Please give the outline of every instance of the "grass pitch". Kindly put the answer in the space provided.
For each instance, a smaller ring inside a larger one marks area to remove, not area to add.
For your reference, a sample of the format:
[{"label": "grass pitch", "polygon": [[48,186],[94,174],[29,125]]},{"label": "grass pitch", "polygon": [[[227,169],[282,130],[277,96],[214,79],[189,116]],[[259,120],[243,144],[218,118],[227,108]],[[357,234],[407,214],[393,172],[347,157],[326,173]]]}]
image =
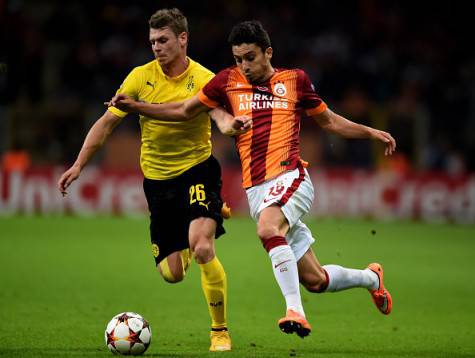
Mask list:
[{"label": "grass pitch", "polygon": [[227,234],[217,241],[217,252],[227,272],[229,289],[228,316],[234,351],[227,353],[209,353],[209,319],[205,302],[201,291],[199,269],[193,263],[184,282],[173,285],[165,283],[155,270],[149,243],[147,219],[46,217],[0,218],[0,357],[111,357],[104,343],[103,331],[112,316],[122,311],[136,311],[149,321],[153,331],[152,343],[145,355],[151,357],[201,357],[221,355],[233,357],[475,357],[475,291],[474,278],[475,226],[462,226],[339,220],[306,221],[317,239],[314,249],[322,263],[334,263],[362,269],[370,262],[379,261],[384,265],[386,285],[392,294],[394,304],[391,316],[383,316],[375,309],[368,293],[362,289],[320,295],[302,292],[307,316],[314,329],[311,336],[303,340],[294,335],[286,336],[278,330],[276,322],[284,313],[284,303],[273,276],[268,258],[255,235],[254,223],[247,219],[234,218],[226,222]]}]

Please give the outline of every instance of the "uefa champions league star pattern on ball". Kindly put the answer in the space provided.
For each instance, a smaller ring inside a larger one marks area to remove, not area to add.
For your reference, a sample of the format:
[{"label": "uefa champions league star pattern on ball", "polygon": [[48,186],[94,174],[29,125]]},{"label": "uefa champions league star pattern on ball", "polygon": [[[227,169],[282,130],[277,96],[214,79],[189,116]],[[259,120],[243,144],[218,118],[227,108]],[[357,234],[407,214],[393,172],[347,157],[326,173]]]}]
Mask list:
[{"label": "uefa champions league star pattern on ball", "polygon": [[147,321],[139,314],[132,312],[123,312],[113,317],[106,327],[105,336],[106,345],[112,353],[126,355],[139,355],[145,352],[150,344],[151,340],[151,329]]}]

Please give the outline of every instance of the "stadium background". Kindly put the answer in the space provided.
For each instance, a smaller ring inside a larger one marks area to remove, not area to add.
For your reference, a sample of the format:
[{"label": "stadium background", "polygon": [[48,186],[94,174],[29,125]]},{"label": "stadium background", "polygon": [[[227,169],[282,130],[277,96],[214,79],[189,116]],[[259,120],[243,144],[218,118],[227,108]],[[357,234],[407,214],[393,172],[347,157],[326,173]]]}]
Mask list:
[{"label": "stadium background", "polygon": [[56,188],[57,177],[75,158],[89,127],[105,111],[102,102],[110,98],[131,68],[152,59],[148,43],[148,18],[157,8],[177,6],[188,16],[191,31],[189,55],[216,72],[234,62],[225,39],[234,22],[253,18],[261,20],[270,33],[275,51],[274,65],[306,69],[321,95],[332,108],[356,121],[389,130],[399,142],[396,156],[383,159],[381,147],[366,141],[348,141],[327,135],[306,118],[301,135],[303,157],[309,161],[317,195],[315,207],[305,220],[318,240],[314,247],[321,262],[362,268],[372,261],[380,261],[385,267],[385,282],[395,300],[392,314],[387,317],[377,313],[365,290],[319,295],[302,291],[303,302],[315,332],[306,340],[281,335],[274,322],[283,314],[283,303],[267,258],[256,237],[254,223],[248,218],[233,141],[213,132],[214,151],[224,167],[224,195],[237,215],[225,222],[227,234],[215,244],[229,279],[229,321],[234,344],[230,357],[438,357],[475,357],[475,288],[473,284],[475,241],[475,59],[470,37],[473,15],[458,2],[302,1],[76,1],[42,1],[0,0],[0,357],[109,357],[103,341],[103,329],[113,315],[126,310],[140,312],[151,324],[153,337],[148,357],[207,357],[209,320],[201,292],[199,269],[193,264],[182,284],[168,285],[155,272],[149,246],[148,226],[138,166],[139,134],[137,120],[132,115],[121,124],[63,200]]},{"label": "stadium background", "polygon": [[[131,69],[152,59],[148,41],[148,17],[159,7],[179,6],[189,18],[190,34],[189,55],[216,72],[234,62],[225,39],[235,21],[255,18],[261,20],[270,33],[275,51],[274,66],[300,67],[308,72],[318,91],[330,107],[356,121],[390,131],[398,142],[397,154],[391,158],[383,158],[381,147],[364,140],[349,141],[325,134],[310,120],[303,120],[301,137],[303,158],[310,162],[315,178],[319,200],[313,211],[313,215],[415,218],[432,221],[475,222],[475,187],[470,174],[475,168],[475,117],[474,54],[466,36],[470,21],[462,6],[456,4],[400,2],[391,4],[368,0],[330,4],[324,1],[255,3],[230,0],[201,3],[163,1],[153,2],[99,1],[85,3],[78,1],[0,1],[2,39],[0,89],[0,153],[2,157],[2,191],[0,213],[32,212],[115,213],[139,214],[145,211],[140,192],[140,177],[133,177],[138,171],[139,131],[137,118],[131,115],[116,131],[90,166],[101,171],[86,172],[68,201],[58,200],[54,185],[58,172],[55,167],[72,164],[90,125],[105,111],[102,102],[110,98]],[[247,207],[239,187],[239,165],[232,141],[214,132],[214,152],[225,168],[225,199],[231,203],[237,213],[247,214]],[[116,189],[123,185],[130,194],[125,198],[113,188],[105,189],[111,182]],[[9,175],[16,168],[24,173],[20,178]],[[101,196],[100,192],[108,192],[108,198]]]}]

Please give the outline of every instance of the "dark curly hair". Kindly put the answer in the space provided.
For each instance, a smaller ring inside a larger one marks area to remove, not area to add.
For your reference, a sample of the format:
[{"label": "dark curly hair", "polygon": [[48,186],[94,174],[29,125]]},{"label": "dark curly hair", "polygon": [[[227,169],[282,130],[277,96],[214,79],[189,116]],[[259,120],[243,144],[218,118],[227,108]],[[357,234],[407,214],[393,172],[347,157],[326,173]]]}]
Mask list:
[{"label": "dark curly hair", "polygon": [[251,44],[255,44],[262,49],[263,53],[269,47],[271,47],[271,43],[270,38],[267,32],[259,21],[254,20],[250,21],[245,21],[238,24],[233,27],[230,34],[228,38],[228,42],[231,46],[238,45],[245,43]]}]

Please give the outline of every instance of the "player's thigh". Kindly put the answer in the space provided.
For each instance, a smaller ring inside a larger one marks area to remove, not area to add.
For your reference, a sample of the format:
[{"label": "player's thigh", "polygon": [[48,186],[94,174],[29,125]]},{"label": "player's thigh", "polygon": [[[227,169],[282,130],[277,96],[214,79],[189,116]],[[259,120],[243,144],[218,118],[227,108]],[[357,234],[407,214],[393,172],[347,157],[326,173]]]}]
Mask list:
[{"label": "player's thigh", "polygon": [[297,261],[308,251],[311,246],[315,241],[312,234],[310,230],[303,222],[299,220],[293,227],[291,227],[285,238],[287,242],[291,248],[294,254]]},{"label": "player's thigh", "polygon": [[313,248],[309,248],[303,256],[299,259],[297,264],[300,282],[310,291],[315,292],[320,292],[326,283],[326,277],[325,272],[315,255],[312,249]]},{"label": "player's thigh", "polygon": [[194,255],[195,259],[198,264],[202,264],[208,262],[214,258],[215,254],[215,249],[214,242],[215,238],[216,226],[217,225],[215,220],[207,217],[201,217],[193,220],[190,224],[190,234],[189,232],[190,247]]},{"label": "player's thigh", "polygon": [[156,265],[173,253],[181,251],[189,247],[188,239],[189,219],[186,210],[186,198],[184,186],[175,180],[165,181],[160,181],[144,179],[144,191],[148,203],[150,214],[150,235],[152,246],[152,252],[155,259]]},{"label": "player's thigh", "polygon": [[290,228],[300,221],[300,218],[308,212],[312,204],[314,194],[312,183],[307,171],[300,165],[298,168],[284,173],[275,178],[246,190],[251,216],[258,222],[258,236],[263,237],[268,235],[267,231],[279,232],[278,235],[285,235]]},{"label": "player's thigh", "polygon": [[197,245],[214,245],[215,233],[217,224],[215,220],[211,218],[207,217],[200,217],[191,221],[189,229],[189,242],[192,249]]},{"label": "player's thigh", "polygon": [[306,169],[298,168],[299,176],[292,181],[292,185],[288,188],[280,201],[280,204],[283,212],[288,221],[291,228],[295,225],[300,222],[301,218],[309,212],[314,199],[314,191],[312,181]]},{"label": "player's thigh", "polygon": [[259,237],[263,239],[267,239],[274,236],[285,236],[289,229],[289,225],[287,219],[282,211],[280,206],[273,205],[265,208],[261,211],[258,219],[257,226],[257,233]]},{"label": "player's thigh", "polygon": [[221,188],[222,184],[221,177],[221,170],[219,164],[215,158],[211,156],[206,161],[195,166],[186,173],[188,200],[187,198],[190,224],[189,236],[190,238],[190,243],[194,243],[198,241],[214,239],[224,234],[223,219],[221,212],[223,202],[221,196]]}]

